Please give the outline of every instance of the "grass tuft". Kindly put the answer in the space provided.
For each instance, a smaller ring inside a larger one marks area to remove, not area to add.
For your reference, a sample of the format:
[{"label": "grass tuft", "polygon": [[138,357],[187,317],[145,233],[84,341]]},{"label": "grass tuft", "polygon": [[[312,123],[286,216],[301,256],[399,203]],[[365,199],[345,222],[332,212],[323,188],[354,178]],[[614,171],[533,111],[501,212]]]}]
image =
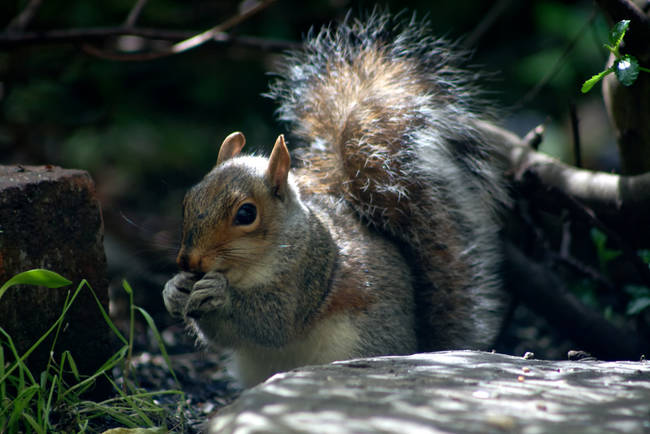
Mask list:
[{"label": "grass tuft", "polygon": [[[151,316],[143,309],[133,304],[133,290],[125,280],[123,285],[130,298],[131,320],[128,339],[123,336],[115,326],[88,282],[84,279],[71,294],[67,297],[61,314],[51,327],[23,355],[19,354],[10,335],[0,326],[0,432],[9,434],[63,432],[93,433],[103,431],[109,427],[146,428],[158,429],[166,433],[166,421],[171,418],[180,418],[182,426],[185,397],[171,367],[170,360],[160,335]],[[56,360],[53,351],[67,312],[79,294],[84,289],[91,291],[104,320],[122,343],[118,351],[112,356],[92,375],[81,375],[71,353],[64,350]],[[153,332],[170,372],[178,385],[178,390],[168,390],[149,392],[139,389],[129,377],[134,333],[134,316],[136,312],[142,315]],[[0,287],[0,298],[12,286],[20,284],[45,286],[51,288],[59,288],[73,283],[53,271],[38,269],[18,274]],[[44,371],[39,373],[31,372],[24,360],[52,334],[51,358]],[[107,380],[112,386],[116,396],[101,402],[89,401],[83,397],[84,393],[94,386],[98,379]],[[156,399],[167,394],[177,396],[179,404],[175,413],[156,404]],[[111,373],[115,367],[121,367],[123,374],[122,388],[113,380]]]}]

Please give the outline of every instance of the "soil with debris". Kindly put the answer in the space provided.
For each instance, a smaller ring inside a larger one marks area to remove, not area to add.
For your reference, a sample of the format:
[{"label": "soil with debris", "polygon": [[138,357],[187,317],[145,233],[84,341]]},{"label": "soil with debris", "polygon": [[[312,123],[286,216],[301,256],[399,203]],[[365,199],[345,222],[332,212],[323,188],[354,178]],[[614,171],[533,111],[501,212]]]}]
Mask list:
[{"label": "soil with debris", "polygon": [[[172,432],[189,434],[202,432],[201,427],[217,410],[233,401],[240,394],[241,389],[233,378],[228,373],[226,369],[227,355],[207,352],[197,349],[192,338],[188,336],[181,325],[174,324],[161,332],[174,374],[172,375],[162,354],[158,351],[142,350],[142,348],[153,346],[148,343],[140,342],[140,349],[133,358],[128,378],[134,378],[138,387],[150,392],[166,390],[183,390],[185,401],[181,403],[177,394],[161,395],[156,399],[156,403],[168,410],[169,417],[166,421],[167,428]],[[113,373],[119,385],[123,382],[123,372],[117,368]],[[183,410],[178,412],[179,407]]]}]

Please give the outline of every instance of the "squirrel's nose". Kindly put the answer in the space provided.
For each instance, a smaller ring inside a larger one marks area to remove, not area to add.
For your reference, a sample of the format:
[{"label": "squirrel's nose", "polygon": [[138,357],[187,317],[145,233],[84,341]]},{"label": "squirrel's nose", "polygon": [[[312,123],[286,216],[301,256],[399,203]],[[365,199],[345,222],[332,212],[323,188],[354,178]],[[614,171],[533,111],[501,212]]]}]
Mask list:
[{"label": "squirrel's nose", "polygon": [[183,248],[179,252],[177,256],[176,261],[180,269],[187,272],[194,273],[203,273],[207,272],[203,268],[205,264],[203,259],[200,254],[194,248],[187,254],[187,249]]},{"label": "squirrel's nose", "polygon": [[176,261],[180,269],[187,272],[193,272],[197,271],[201,261],[199,257],[196,253],[191,251],[188,254],[188,249],[184,248],[181,248],[177,256]]},{"label": "squirrel's nose", "polygon": [[185,253],[181,251],[178,255],[176,259],[176,261],[179,267],[182,271],[186,271],[188,272],[190,271],[189,260],[189,256]]}]

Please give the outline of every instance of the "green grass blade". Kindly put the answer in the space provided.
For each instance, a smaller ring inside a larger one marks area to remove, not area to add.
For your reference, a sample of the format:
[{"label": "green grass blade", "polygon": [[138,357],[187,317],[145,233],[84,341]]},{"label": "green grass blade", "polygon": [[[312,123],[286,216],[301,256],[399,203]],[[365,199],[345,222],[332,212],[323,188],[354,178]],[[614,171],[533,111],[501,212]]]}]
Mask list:
[{"label": "green grass blade", "polygon": [[128,344],[127,340],[117,328],[114,324],[109,315],[105,310],[95,292],[88,282],[84,279],[81,284],[85,284],[88,287],[92,294],[103,317],[106,324],[110,327],[113,332],[124,344]]},{"label": "green grass blade", "polygon": [[43,269],[33,269],[18,274],[13,277],[3,285],[0,288],[0,298],[2,298],[3,294],[12,286],[20,284],[43,286],[50,288],[58,288],[72,284],[72,282],[58,274],[52,271]]},{"label": "green grass blade", "polygon": [[11,351],[15,361],[9,366],[9,369],[3,370],[3,374],[0,378],[0,383],[4,383],[9,376],[15,369],[19,369],[19,374],[18,378],[20,391],[24,386],[24,376],[26,373],[32,384],[36,384],[36,382],[30,371],[24,363],[24,357],[19,357],[17,350],[9,334],[0,326],[0,333],[7,339],[8,345]]},{"label": "green grass blade", "polygon": [[153,332],[157,342],[162,355],[165,361],[169,371],[174,379],[177,387],[180,389],[182,388],[176,376],[172,367],[170,358],[166,350],[162,337],[157,328],[153,319],[148,312],[141,308],[135,305],[135,309],[137,309],[144,318],[146,322],[150,328]]},{"label": "green grass blade", "polygon": [[13,402],[13,410],[12,410],[9,422],[9,427],[18,425],[18,420],[25,414],[27,414],[25,410],[28,405],[36,393],[40,391],[38,385],[32,385],[21,390],[17,397]]},{"label": "green grass blade", "polygon": [[37,434],[45,434],[46,432],[44,428],[30,415],[26,413],[22,415],[23,419],[32,427]]},{"label": "green grass blade", "polygon": [[[77,382],[81,381],[81,376],[79,371],[70,351],[67,350],[63,353],[68,356],[64,359],[67,360],[69,368]],[[64,361],[62,356],[61,370],[63,373],[64,365]]]},{"label": "green grass blade", "polygon": [[[61,329],[63,325],[63,321],[61,320],[55,329],[53,337],[50,347],[49,355],[51,355],[48,359],[46,368],[46,372],[49,372],[51,367],[52,362],[54,361],[52,356],[54,353],[55,348]],[[71,304],[70,297],[70,293],[68,292],[64,301],[63,306],[63,311],[67,311],[70,307],[72,303]],[[78,287],[81,288],[81,283]]]},{"label": "green grass blade", "polygon": [[[123,361],[124,358],[127,351],[127,346],[125,345],[108,360],[93,374],[89,377],[70,387],[64,392],[63,399],[67,398],[67,395],[72,394],[79,396],[86,390],[94,384],[98,377],[103,376],[108,376],[113,368]],[[117,386],[111,381],[116,388]]]},{"label": "green grass blade", "polygon": [[58,380],[57,376],[55,375],[52,379],[51,386],[48,393],[48,398],[45,404],[45,407],[44,412],[48,412],[49,414],[49,409],[53,408],[52,407],[52,401]]},{"label": "green grass blade", "polygon": [[[5,365],[4,348],[4,344],[3,346],[1,342],[0,345],[0,377],[3,377],[5,372]],[[0,382],[0,403],[3,403],[7,397],[6,382],[2,382],[1,384]],[[0,432],[2,432],[1,429]]]},{"label": "green grass blade", "polygon": [[128,347],[128,352],[125,360],[123,372],[124,380],[124,390],[126,390],[127,385],[130,372],[130,368],[132,357],[132,353],[133,349],[135,321],[134,320],[135,311],[134,306],[134,295],[133,290],[127,281],[123,279],[123,287],[129,296],[130,316]]}]

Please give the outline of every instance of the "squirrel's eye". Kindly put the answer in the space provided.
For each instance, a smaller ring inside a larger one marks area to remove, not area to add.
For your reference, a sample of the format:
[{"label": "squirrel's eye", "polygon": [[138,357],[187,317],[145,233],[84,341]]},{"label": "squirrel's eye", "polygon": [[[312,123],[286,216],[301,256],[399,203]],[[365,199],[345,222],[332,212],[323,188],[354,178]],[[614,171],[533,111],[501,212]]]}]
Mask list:
[{"label": "squirrel's eye", "polygon": [[251,203],[244,203],[238,210],[235,216],[234,221],[234,225],[248,225],[252,224],[255,220],[257,215],[257,210],[255,205]]}]

